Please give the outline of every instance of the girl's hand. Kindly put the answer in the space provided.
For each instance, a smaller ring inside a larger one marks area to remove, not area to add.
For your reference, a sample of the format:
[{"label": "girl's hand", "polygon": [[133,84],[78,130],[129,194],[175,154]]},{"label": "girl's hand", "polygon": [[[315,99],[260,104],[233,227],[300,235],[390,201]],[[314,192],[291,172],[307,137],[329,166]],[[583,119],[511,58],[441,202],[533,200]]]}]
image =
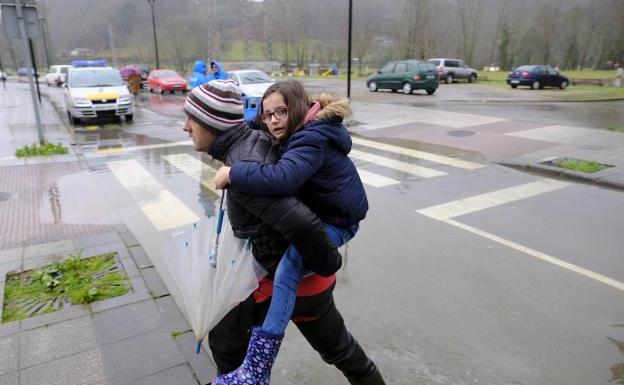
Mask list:
[{"label": "girl's hand", "polygon": [[230,183],[229,173],[230,171],[230,167],[226,166],[222,166],[217,172],[214,177],[214,180],[216,189],[223,189],[227,187]]}]

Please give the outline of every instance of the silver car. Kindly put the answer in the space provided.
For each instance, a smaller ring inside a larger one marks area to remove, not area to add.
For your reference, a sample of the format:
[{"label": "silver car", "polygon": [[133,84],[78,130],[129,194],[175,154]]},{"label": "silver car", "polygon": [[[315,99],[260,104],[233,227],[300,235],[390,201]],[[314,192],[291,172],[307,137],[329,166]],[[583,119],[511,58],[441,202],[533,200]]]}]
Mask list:
[{"label": "silver car", "polygon": [[471,83],[475,82],[477,79],[477,70],[466,65],[463,60],[458,59],[440,58],[428,59],[428,61],[436,66],[440,81],[444,80],[447,84],[451,84],[456,80],[464,79]]}]

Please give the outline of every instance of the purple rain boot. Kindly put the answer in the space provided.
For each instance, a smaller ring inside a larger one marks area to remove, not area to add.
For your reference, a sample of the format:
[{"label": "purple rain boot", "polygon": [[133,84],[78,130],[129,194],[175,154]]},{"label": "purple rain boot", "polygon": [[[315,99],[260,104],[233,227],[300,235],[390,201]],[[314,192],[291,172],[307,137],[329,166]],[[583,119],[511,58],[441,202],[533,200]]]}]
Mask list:
[{"label": "purple rain boot", "polygon": [[248,348],[247,354],[241,366],[232,372],[218,376],[212,381],[212,385],[269,385],[272,366],[279,351],[283,336],[278,336],[265,332],[259,327],[254,327],[252,333]]}]

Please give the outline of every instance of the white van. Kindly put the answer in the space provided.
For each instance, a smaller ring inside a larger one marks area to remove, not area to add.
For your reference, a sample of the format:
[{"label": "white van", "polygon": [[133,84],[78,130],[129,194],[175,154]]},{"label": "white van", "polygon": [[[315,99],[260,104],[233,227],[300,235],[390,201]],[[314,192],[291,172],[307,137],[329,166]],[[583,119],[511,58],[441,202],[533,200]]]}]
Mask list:
[{"label": "white van", "polygon": [[69,71],[68,80],[65,86],[64,98],[69,119],[72,124],[79,124],[81,119],[114,118],[118,119],[123,115],[128,122],[133,119],[133,110],[132,99],[127,86],[123,81],[118,71],[110,67],[86,67],[84,68],[73,68]]},{"label": "white van", "polygon": [[49,68],[48,73],[44,76],[45,81],[48,86],[55,85],[59,87],[65,83],[67,78],[67,74],[71,66],[69,65],[54,65]]}]

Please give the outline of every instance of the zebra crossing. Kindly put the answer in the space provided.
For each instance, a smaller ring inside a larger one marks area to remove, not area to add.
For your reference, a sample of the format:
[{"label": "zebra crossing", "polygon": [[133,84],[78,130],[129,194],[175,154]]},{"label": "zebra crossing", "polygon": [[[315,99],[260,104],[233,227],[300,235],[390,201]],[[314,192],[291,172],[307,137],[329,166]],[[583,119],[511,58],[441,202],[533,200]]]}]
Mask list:
[{"label": "zebra crossing", "polygon": [[[472,196],[415,210],[416,213],[447,224],[517,251],[534,258],[617,289],[624,292],[624,283],[579,266],[464,223],[455,218],[479,211],[558,191],[569,186],[569,183],[555,180],[542,179],[535,181]],[[468,172],[486,167],[485,165],[414,150],[359,138],[354,138],[354,143],[359,146],[385,152],[383,156],[358,149],[352,150],[351,157],[358,162],[357,170],[364,184],[373,188],[383,188],[406,183],[378,173],[378,168],[416,176],[424,179],[445,177],[449,173],[434,169],[435,165],[449,166]],[[199,221],[200,217],[135,159],[105,161],[106,166],[132,198],[140,210],[157,231],[171,230]],[[213,178],[216,168],[202,161],[196,154],[183,153],[161,154],[160,159],[215,194],[219,193],[214,186]],[[425,160],[433,165],[425,167],[391,157],[395,155],[417,160]],[[119,152],[113,153],[106,152],[98,156],[118,156]],[[371,165],[376,169],[375,173],[367,168]],[[129,152],[135,152],[141,148],[131,148]],[[186,146],[187,142],[179,145]]]},{"label": "zebra crossing", "polygon": [[[198,215],[164,186],[137,160],[131,157],[141,150],[153,151],[153,157],[157,150],[166,150],[164,154],[156,155],[163,161],[215,194],[219,194],[214,185],[213,178],[217,168],[202,161],[198,155],[188,152],[190,141],[182,141],[170,143],[131,147],[93,153],[88,157],[96,159],[104,158],[104,163],[136,203],[142,212],[159,231],[175,228],[198,221]],[[460,170],[470,171],[485,167],[485,165],[451,158],[440,155],[382,143],[360,138],[353,138],[355,147],[349,155],[354,161],[362,182],[369,188],[379,189],[399,185],[407,181],[397,179],[397,175],[414,176],[425,179],[442,177],[448,175],[447,171],[435,170],[436,165],[449,166]],[[105,158],[116,158],[128,154],[128,159],[118,160]],[[427,162],[427,166],[415,164],[421,160]],[[182,152],[171,153],[179,148]],[[397,156],[403,158],[408,160],[397,160]],[[376,152],[369,152],[369,148]]]}]

